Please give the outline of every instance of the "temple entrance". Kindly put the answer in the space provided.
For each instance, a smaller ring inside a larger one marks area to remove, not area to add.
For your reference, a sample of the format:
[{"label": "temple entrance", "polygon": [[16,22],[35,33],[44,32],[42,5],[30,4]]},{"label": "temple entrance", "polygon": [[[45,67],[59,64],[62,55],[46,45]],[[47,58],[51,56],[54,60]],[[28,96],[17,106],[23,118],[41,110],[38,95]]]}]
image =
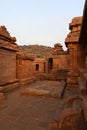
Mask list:
[{"label": "temple entrance", "polygon": [[48,72],[50,72],[53,68],[53,58],[49,58],[48,63]]},{"label": "temple entrance", "polygon": [[39,64],[36,64],[36,71],[39,71]]}]

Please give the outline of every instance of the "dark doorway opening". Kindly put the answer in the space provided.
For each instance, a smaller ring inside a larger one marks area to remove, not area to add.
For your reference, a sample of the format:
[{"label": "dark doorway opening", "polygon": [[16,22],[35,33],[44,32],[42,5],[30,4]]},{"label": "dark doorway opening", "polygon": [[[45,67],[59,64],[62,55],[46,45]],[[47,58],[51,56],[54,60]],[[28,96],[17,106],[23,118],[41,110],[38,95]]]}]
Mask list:
[{"label": "dark doorway opening", "polygon": [[39,71],[39,64],[36,64],[36,71]]},{"label": "dark doorway opening", "polygon": [[50,72],[53,68],[53,58],[49,58],[48,65],[48,71]]}]

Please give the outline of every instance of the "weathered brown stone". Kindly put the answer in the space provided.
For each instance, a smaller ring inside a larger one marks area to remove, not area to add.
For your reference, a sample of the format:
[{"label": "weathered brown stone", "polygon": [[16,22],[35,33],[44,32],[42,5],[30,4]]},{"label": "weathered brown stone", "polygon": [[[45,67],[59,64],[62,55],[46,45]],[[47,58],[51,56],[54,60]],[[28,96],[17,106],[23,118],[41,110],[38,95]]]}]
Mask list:
[{"label": "weathered brown stone", "polygon": [[55,45],[54,43],[54,49],[53,47],[52,55],[57,55],[65,52],[63,51],[62,46],[60,43],[56,43]]},{"label": "weathered brown stone", "polygon": [[[84,13],[83,17],[74,17],[69,25],[70,32],[65,40],[65,43],[68,48],[68,51],[66,52],[63,51],[61,44],[58,43],[54,45],[54,47],[52,51],[52,55],[48,56],[48,57],[43,59],[39,59],[39,58],[34,61],[34,57],[27,55],[29,54],[20,53],[17,46],[15,37],[11,37],[5,26],[0,26],[0,78],[0,100],[4,99],[4,95],[3,93],[18,87],[20,82],[20,85],[24,85],[32,82],[36,80],[42,79],[61,80],[66,80],[67,78],[67,88],[74,89],[75,87],[75,91],[76,93],[76,88],[77,86],[81,93],[78,92],[80,96],[68,97],[63,104],[64,106],[57,109],[56,115],[53,122],[51,123],[51,127],[52,127],[59,130],[86,130],[87,120],[87,69],[83,70],[77,68],[87,68],[87,0],[86,0],[85,4]],[[43,96],[43,95],[47,96],[56,97],[62,97],[66,84],[65,82],[61,82],[61,84],[57,85],[55,88],[56,93],[54,92],[54,88],[50,88],[52,87],[52,82],[49,86],[50,90],[46,90],[41,89],[41,84],[40,86],[40,90],[37,86],[37,90],[36,88],[30,88],[25,91],[22,92],[22,94],[26,94]],[[67,76],[67,71],[68,73],[68,79]],[[46,88],[47,89],[47,85]]]},{"label": "weathered brown stone", "polygon": [[1,102],[4,98],[5,100],[5,97],[3,93],[0,93],[0,100]]},{"label": "weathered brown stone", "polygon": [[64,104],[73,104],[74,100],[82,100],[82,98],[78,95],[72,95],[74,96],[69,96],[66,100],[65,98]]},{"label": "weathered brown stone", "polygon": [[[41,96],[51,97],[58,98],[62,98],[65,90],[66,84],[64,81],[58,82],[58,81],[38,81],[34,83],[33,82],[32,87],[26,88],[24,88],[21,92],[21,94],[26,95]],[[44,82],[46,83],[46,87],[44,86]],[[52,82],[51,83],[51,84],[48,83]],[[55,83],[55,87],[54,85]]]},{"label": "weathered brown stone", "polygon": [[33,71],[34,73],[33,69],[33,65],[34,57],[23,53],[17,53],[17,77],[19,80],[21,86],[24,86],[24,84],[27,84],[31,82],[31,80],[34,81],[34,76]]},{"label": "weathered brown stone", "polygon": [[78,67],[80,67],[80,63],[79,65],[80,62],[78,62],[80,57],[80,53],[79,52],[80,48],[78,42],[80,34],[81,25],[82,21],[82,17],[75,17],[74,19],[73,17],[71,24],[70,22],[69,27],[71,31],[67,36],[66,40],[65,38],[65,43],[69,50],[69,57],[70,67],[69,67],[70,69],[68,75],[67,84],[67,88],[70,89],[77,88],[78,86],[78,81],[77,79],[79,75],[78,71]]},{"label": "weathered brown stone", "polygon": [[14,88],[17,87],[18,87],[18,83],[16,75],[16,52],[18,51],[18,47],[16,43],[15,44],[16,39],[10,36],[10,35],[5,27],[6,26],[0,26],[0,75],[1,73],[0,78],[0,86],[3,87],[3,92],[4,90],[7,86],[5,86],[11,84],[13,85],[14,83]]}]

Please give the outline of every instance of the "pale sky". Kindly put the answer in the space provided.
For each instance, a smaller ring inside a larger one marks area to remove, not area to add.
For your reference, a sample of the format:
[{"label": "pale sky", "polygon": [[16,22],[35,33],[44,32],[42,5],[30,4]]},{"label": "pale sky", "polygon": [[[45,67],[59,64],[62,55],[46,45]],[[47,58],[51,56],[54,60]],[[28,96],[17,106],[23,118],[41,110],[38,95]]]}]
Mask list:
[{"label": "pale sky", "polygon": [[17,40],[17,44],[20,45],[28,45],[32,44],[45,45],[53,47],[55,43],[61,43],[63,46],[66,37],[69,32],[69,23],[70,23],[72,18],[74,17],[83,15],[83,11],[85,0],[0,0],[0,25],[5,25],[8,30],[13,37],[15,36]]}]

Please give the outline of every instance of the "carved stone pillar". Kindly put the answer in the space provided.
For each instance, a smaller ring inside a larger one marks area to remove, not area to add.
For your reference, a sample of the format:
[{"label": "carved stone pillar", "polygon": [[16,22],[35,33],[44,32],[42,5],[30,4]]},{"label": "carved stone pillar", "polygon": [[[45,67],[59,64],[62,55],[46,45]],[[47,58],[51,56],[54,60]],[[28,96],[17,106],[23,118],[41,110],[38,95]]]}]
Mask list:
[{"label": "carved stone pillar", "polygon": [[70,43],[72,44],[68,44],[69,51],[70,63],[70,68],[68,74],[67,84],[67,88],[76,88],[78,85],[77,78],[79,74],[78,73],[78,67],[77,58],[78,60],[77,54],[78,50],[77,52],[78,48],[78,44],[76,44]]},{"label": "carved stone pillar", "polygon": [[80,33],[81,24],[82,20],[82,17],[75,17],[75,19],[74,17],[69,25],[70,32],[67,36],[65,40],[65,43],[68,48],[69,52],[69,59],[70,67],[68,75],[67,84],[67,88],[72,89],[70,88],[74,89],[72,88],[76,88],[78,87],[78,83],[77,80],[79,73],[78,75],[79,60],[79,49],[80,51],[78,41]]}]

